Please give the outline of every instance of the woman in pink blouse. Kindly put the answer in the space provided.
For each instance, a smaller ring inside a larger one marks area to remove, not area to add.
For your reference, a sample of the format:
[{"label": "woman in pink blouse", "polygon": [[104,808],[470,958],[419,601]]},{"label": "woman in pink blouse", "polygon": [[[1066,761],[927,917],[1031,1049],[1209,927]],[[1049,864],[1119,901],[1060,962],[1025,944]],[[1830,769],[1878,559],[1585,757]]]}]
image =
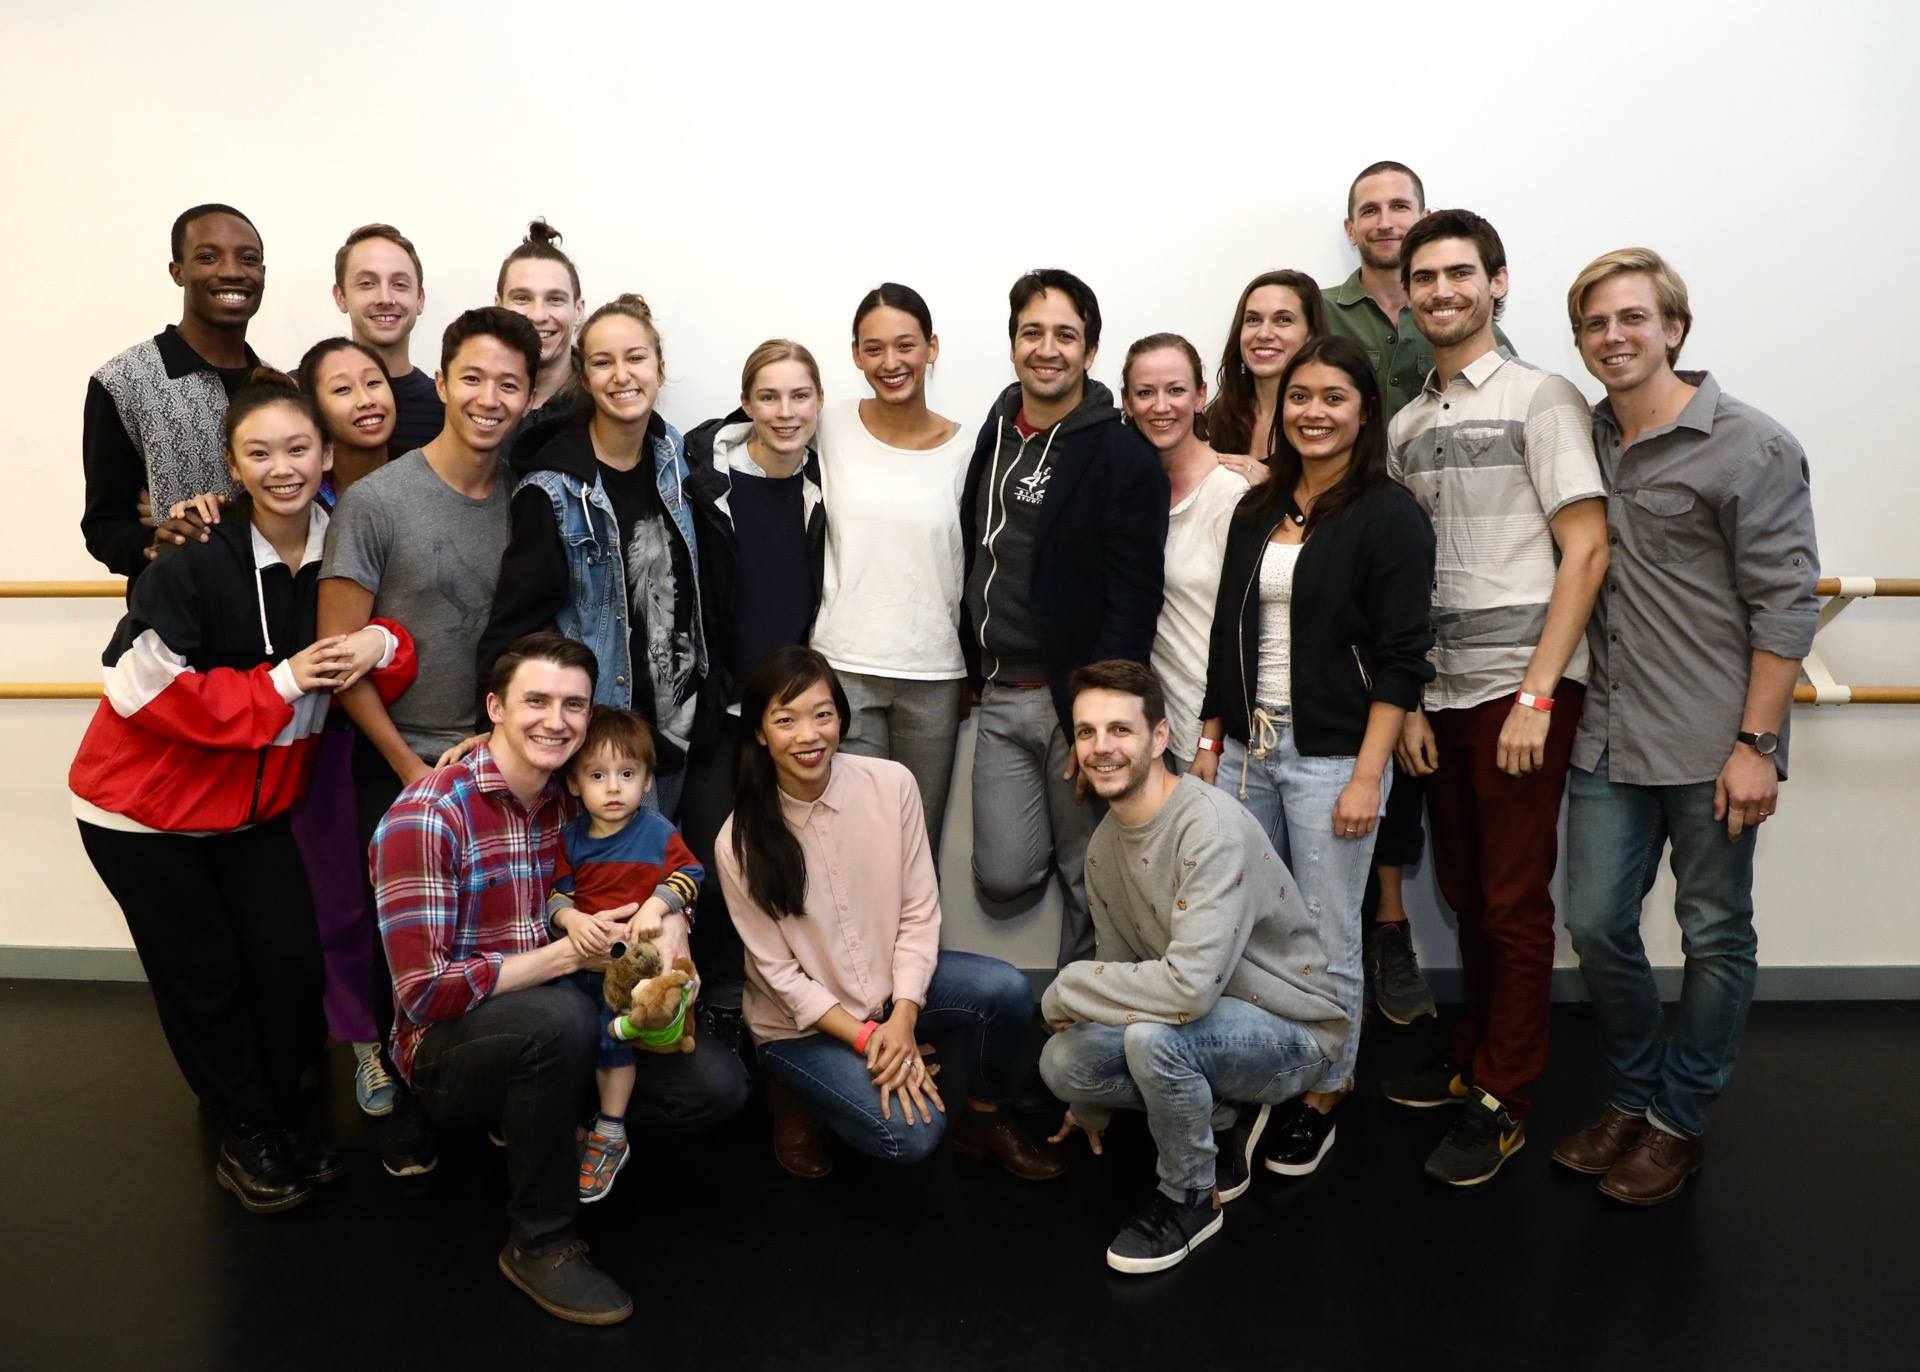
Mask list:
[{"label": "woman in pink blouse", "polygon": [[769,1075],[777,1160],[789,1171],[811,1179],[831,1169],[814,1116],[858,1152],[884,1161],[908,1163],[930,1154],[950,1122],[920,1038],[962,1034],[971,1098],[951,1122],[954,1147],[962,1156],[991,1159],[1024,1180],[1061,1176],[1065,1165],[997,1106],[1010,1095],[1015,1058],[1030,1019],[1031,993],[1024,975],[1000,960],[940,948],[938,887],[917,785],[907,768],[889,760],[837,753],[849,703],[826,658],[811,649],[787,646],[768,655],[744,684],[741,712],[759,747],[743,748],[735,808],[716,840],[716,864],[728,908],[746,953],[745,1017]]}]

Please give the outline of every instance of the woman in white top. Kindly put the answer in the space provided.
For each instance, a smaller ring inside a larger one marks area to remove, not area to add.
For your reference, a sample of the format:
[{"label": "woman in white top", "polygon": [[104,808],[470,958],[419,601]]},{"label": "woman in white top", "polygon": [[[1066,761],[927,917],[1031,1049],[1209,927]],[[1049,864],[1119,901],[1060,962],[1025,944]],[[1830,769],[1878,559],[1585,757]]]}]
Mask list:
[{"label": "woman in white top", "polygon": [[822,601],[811,642],[841,677],[851,709],[842,748],[849,753],[888,758],[906,765],[916,781],[936,855],[951,776],[965,666],[957,633],[964,565],[958,501],[972,447],[956,423],[928,409],[925,377],[939,350],[927,305],[917,291],[889,281],[866,294],[854,317],[852,357],[872,388],[873,397],[827,407],[819,426],[824,501],[833,514],[828,528]]},{"label": "woman in white top", "polygon": [[1207,394],[1199,353],[1189,341],[1175,333],[1159,333],[1140,339],[1130,346],[1121,372],[1124,416],[1157,449],[1171,486],[1171,505],[1164,564],[1164,597],[1150,662],[1165,691],[1171,738],[1164,756],[1170,769],[1179,774],[1191,768],[1201,734],[1200,706],[1205,690],[1209,640],[1229,524],[1250,483],[1225,465],[1208,443],[1204,410]]}]

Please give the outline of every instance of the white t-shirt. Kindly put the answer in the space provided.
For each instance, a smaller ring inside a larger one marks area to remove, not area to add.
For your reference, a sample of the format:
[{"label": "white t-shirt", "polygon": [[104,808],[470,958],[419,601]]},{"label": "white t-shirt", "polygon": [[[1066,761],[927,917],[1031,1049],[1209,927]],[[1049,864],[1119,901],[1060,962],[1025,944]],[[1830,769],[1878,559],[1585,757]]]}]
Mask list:
[{"label": "white t-shirt", "polygon": [[811,643],[838,670],[910,680],[950,680],[966,674],[958,633],[964,561],[959,502],[973,443],[963,426],[942,446],[922,451],[895,448],[876,441],[859,418],[858,400],[828,406],[821,416],[818,433],[828,531],[822,602]]},{"label": "white t-shirt", "polygon": [[1226,467],[1216,467],[1170,515],[1164,565],[1164,600],[1158,622],[1151,663],[1166,693],[1171,735],[1169,751],[1184,764],[1193,761],[1201,728],[1198,711],[1204,694],[1211,628],[1230,520],[1250,483]]}]

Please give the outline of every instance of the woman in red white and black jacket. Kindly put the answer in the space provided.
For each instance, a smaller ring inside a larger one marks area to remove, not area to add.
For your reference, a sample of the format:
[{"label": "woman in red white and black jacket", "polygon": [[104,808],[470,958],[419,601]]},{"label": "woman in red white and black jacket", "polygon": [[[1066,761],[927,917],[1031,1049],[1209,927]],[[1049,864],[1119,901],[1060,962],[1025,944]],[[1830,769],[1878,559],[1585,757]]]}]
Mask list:
[{"label": "woman in red white and black jacket", "polygon": [[299,1128],[296,1086],[322,1044],[320,955],[308,883],[285,813],[307,784],[331,695],[371,672],[382,694],[396,696],[412,682],[412,642],[398,626],[375,624],[356,634],[315,641],[317,582],[327,514],[314,502],[332,454],[314,404],[281,375],[261,369],[230,405],[224,421],[226,456],[244,493],[226,507],[201,496],[202,538],[164,551],[130,590],[128,610],[104,656],[106,690],[70,770],[69,782],[84,849],[127,919],[174,1059],[223,1133],[215,1176],[255,1213],[290,1208],[343,1169],[339,1157]]}]

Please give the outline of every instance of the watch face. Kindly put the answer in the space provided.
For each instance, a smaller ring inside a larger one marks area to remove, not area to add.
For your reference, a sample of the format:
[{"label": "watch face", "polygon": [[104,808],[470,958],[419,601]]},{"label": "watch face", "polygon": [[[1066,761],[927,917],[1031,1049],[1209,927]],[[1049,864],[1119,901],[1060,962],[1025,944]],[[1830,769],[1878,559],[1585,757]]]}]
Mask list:
[{"label": "watch face", "polygon": [[1776,733],[1768,732],[1762,732],[1757,735],[1755,743],[1756,750],[1763,756],[1771,756],[1776,752],[1778,745],[1778,737]]}]

